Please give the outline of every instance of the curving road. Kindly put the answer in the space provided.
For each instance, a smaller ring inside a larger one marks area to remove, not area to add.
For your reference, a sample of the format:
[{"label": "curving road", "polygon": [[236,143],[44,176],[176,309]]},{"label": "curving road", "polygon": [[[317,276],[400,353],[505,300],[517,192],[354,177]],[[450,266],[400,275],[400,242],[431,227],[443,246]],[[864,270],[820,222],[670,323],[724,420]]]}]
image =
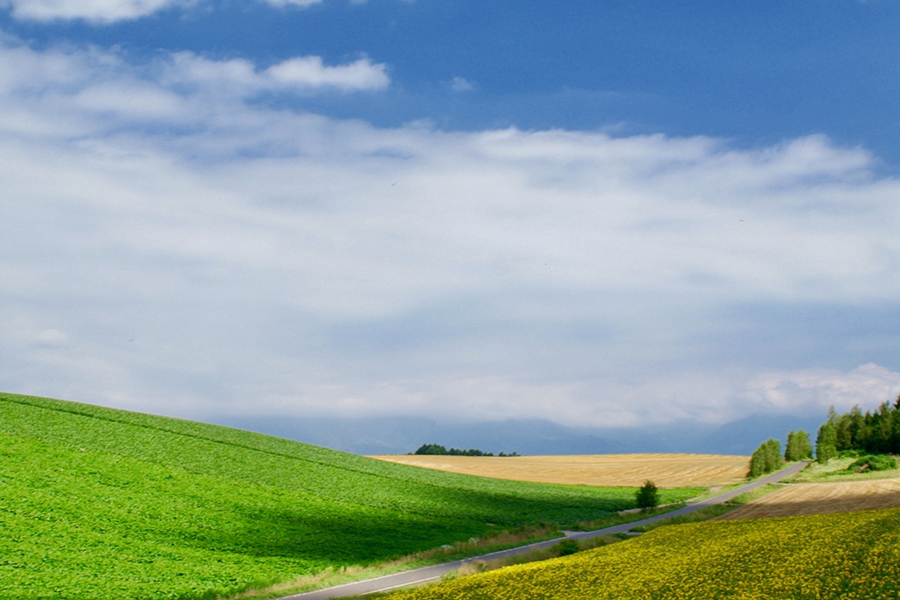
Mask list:
[{"label": "curving road", "polygon": [[486,561],[528,553],[537,550],[552,547],[564,539],[583,540],[618,533],[624,533],[635,527],[674,517],[685,515],[707,507],[725,502],[737,496],[769,483],[775,483],[800,471],[807,463],[800,462],[766,477],[677,510],[641,520],[587,532],[565,532],[563,537],[455,561],[396,573],[379,577],[284,597],[278,600],[327,600],[335,598],[381,592],[435,580],[459,568],[466,563],[474,561]]}]

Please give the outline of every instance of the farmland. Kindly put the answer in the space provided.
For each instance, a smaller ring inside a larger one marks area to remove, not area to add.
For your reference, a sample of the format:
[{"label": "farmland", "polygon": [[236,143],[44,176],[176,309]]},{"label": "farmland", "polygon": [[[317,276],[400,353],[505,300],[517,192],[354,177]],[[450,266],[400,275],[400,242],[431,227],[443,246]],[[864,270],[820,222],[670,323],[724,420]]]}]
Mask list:
[{"label": "farmland", "polygon": [[856,511],[900,507],[900,479],[893,479],[846,482],[790,484],[775,492],[762,497],[723,515],[720,519],[748,519]]},{"label": "farmland", "polygon": [[747,474],[749,457],[693,454],[621,454],[617,455],[489,457],[409,455],[386,455],[373,457],[381,460],[450,472],[522,481],[599,486],[622,485],[639,486],[649,479],[661,487],[714,486],[742,481]]},{"label": "farmland", "polygon": [[[345,566],[379,564],[411,553],[538,522],[567,525],[634,506],[634,489],[552,485],[494,480],[397,465],[252,433],[203,424],[46,399],[0,394],[0,546],[0,599],[44,599],[209,598]],[[679,501],[696,494],[698,489],[663,490],[663,502]]]},{"label": "farmland", "polygon": [[832,598],[852,599],[897,598],[900,593],[900,509],[883,510],[774,519],[709,522],[663,527],[627,541],[549,561],[505,568],[390,596],[391,600],[511,600],[521,598],[556,600],[746,598],[779,600],[786,598],[803,599]]}]

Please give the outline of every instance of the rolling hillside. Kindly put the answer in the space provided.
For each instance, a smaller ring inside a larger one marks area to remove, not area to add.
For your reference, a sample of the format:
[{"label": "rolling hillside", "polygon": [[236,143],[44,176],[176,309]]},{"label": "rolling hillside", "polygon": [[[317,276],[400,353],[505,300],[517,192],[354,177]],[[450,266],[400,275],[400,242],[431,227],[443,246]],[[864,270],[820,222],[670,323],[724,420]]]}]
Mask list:
[{"label": "rolling hillside", "polygon": [[[375,564],[436,546],[538,522],[566,525],[634,505],[633,488],[597,488],[494,480],[397,465],[239,430],[55,400],[0,394],[0,527],[6,535],[0,537],[0,599],[211,598],[340,566]],[[693,495],[696,489],[664,490],[663,501],[677,501]]]}]

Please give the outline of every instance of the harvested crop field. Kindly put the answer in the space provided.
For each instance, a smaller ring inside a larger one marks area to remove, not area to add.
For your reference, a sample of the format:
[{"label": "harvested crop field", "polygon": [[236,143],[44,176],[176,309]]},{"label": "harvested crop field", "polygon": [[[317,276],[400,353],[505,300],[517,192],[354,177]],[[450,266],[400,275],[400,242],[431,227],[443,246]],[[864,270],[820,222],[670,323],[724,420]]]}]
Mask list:
[{"label": "harvested crop field", "polygon": [[753,501],[718,518],[724,520],[749,519],[846,512],[900,507],[900,477],[895,479],[824,483],[811,483],[789,484],[780,490]]},{"label": "harvested crop field", "polygon": [[380,455],[372,458],[414,466],[458,473],[503,479],[535,482],[600,486],[639,486],[649,479],[661,487],[714,486],[743,481],[747,473],[749,456],[686,454],[611,454],[607,455],[576,455],[505,457],[477,457],[434,455]]}]

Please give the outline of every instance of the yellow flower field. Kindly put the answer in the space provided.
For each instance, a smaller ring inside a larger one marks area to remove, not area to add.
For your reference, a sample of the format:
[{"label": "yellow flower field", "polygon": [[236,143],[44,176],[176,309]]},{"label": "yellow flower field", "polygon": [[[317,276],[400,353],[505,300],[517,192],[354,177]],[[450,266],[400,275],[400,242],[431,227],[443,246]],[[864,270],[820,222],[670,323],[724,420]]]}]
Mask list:
[{"label": "yellow flower field", "polygon": [[506,568],[392,596],[392,600],[514,600],[537,599],[581,600],[619,599],[624,600],[772,599],[830,599],[863,600],[900,598],[900,509],[743,521],[708,522],[658,528],[636,539],[548,561]]}]

